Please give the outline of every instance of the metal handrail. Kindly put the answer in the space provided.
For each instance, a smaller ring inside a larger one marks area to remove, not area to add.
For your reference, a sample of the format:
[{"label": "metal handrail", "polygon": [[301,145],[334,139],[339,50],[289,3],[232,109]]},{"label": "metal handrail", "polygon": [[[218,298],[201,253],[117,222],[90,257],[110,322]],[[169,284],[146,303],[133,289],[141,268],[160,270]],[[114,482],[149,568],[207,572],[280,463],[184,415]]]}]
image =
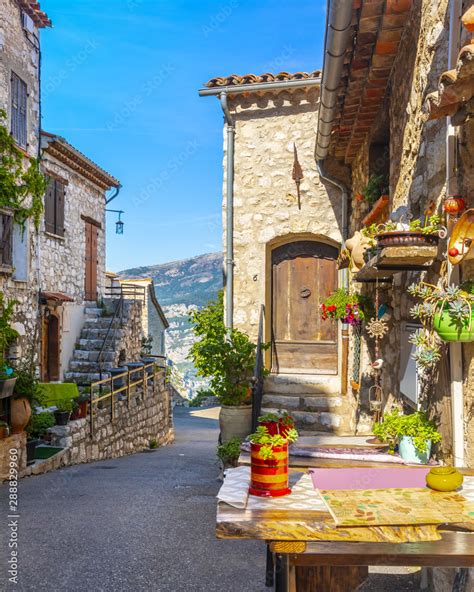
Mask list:
[{"label": "metal handrail", "polygon": [[115,308],[114,313],[112,317],[110,322],[99,353],[97,360],[99,367],[100,376],[102,377],[103,369],[103,357],[108,338],[113,327],[113,334],[114,338],[117,328],[115,325],[115,321],[117,317],[120,310],[120,326],[123,326],[123,296],[121,296]]},{"label": "metal handrail", "polygon": [[[92,438],[94,434],[94,406],[103,401],[110,399],[111,420],[115,420],[116,408],[116,396],[126,391],[126,403],[128,408],[130,404],[131,390],[140,385],[142,386],[144,396],[147,392],[147,388],[151,379],[155,380],[158,374],[162,372],[165,368],[158,366],[154,361],[139,368],[132,368],[120,374],[113,376],[91,383],[89,395],[89,413],[90,437]],[[94,389],[99,386],[99,392],[102,393],[102,387],[106,384],[110,384],[110,392],[94,397]],[[116,380],[127,377],[125,386],[115,388],[114,383]],[[139,373],[141,375],[139,379],[133,378]],[[151,368],[151,373],[146,371]]]},{"label": "metal handrail", "polygon": [[128,299],[140,300],[145,301],[146,297],[146,286],[139,286],[135,284],[131,283],[122,283],[119,285],[114,285],[106,286],[105,291],[105,295],[112,298],[117,297],[125,297]]},{"label": "metal handrail", "polygon": [[264,358],[263,354],[264,350],[263,345],[264,321],[265,317],[265,307],[262,303],[260,311],[258,336],[256,352],[256,359],[253,376],[252,397],[252,431],[256,430],[258,423],[258,418],[261,414],[261,408],[263,396],[264,376]]}]

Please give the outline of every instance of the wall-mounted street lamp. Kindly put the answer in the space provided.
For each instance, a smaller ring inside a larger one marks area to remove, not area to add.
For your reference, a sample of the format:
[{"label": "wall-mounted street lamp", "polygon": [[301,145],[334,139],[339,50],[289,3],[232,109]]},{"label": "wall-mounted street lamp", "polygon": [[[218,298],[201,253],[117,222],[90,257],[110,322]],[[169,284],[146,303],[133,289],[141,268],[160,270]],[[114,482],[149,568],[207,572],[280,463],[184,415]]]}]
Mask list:
[{"label": "wall-mounted street lamp", "polygon": [[107,212],[113,212],[118,214],[118,219],[115,224],[116,224],[116,234],[121,235],[123,234],[124,230],[124,223],[121,219],[121,215],[124,214],[124,211],[120,210],[106,209]]}]

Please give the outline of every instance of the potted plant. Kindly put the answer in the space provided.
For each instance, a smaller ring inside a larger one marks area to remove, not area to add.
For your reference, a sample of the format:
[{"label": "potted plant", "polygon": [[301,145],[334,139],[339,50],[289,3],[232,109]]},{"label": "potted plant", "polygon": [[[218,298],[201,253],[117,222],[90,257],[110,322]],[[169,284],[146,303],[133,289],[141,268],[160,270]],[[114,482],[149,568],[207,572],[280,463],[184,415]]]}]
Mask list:
[{"label": "potted plant", "polygon": [[391,221],[379,226],[378,232],[375,237],[378,247],[404,246],[408,247],[438,245],[440,236],[445,236],[445,230],[441,225],[441,219],[439,215],[433,214],[425,218],[424,223],[419,219],[412,220],[406,224],[398,223]]},{"label": "potted plant", "polygon": [[0,292],[0,398],[4,398],[9,397],[13,394],[13,390],[16,382],[16,377],[12,368],[7,362],[6,357],[9,348],[19,336],[18,332],[11,326],[14,312],[14,308],[18,301],[14,300],[6,301],[3,292]]},{"label": "potted plant", "polygon": [[370,309],[368,298],[355,293],[351,293],[344,288],[339,288],[324,301],[321,305],[321,318],[324,320],[329,319],[337,319],[343,322],[352,325],[360,325],[367,315]]},{"label": "potted plant", "polygon": [[221,460],[224,469],[237,466],[238,459],[240,455],[241,439],[237,437],[235,437],[225,443],[219,444],[217,448],[217,457]]},{"label": "potted plant", "polygon": [[65,401],[61,401],[57,406],[56,411],[54,411],[54,415],[56,423],[56,425],[63,426],[67,425],[69,421],[72,409],[72,401],[67,400]]},{"label": "potted plant", "polygon": [[443,341],[452,342],[474,342],[474,281],[467,281],[459,286],[436,286],[422,282],[410,285],[407,292],[412,296],[420,298],[423,302],[414,306],[410,312],[412,317],[420,320],[427,330],[433,329]]},{"label": "potted plant", "polygon": [[400,414],[398,410],[394,409],[391,413],[385,414],[381,423],[374,424],[373,429],[373,433],[380,440],[389,445],[389,451],[393,453],[397,444],[399,453],[402,459],[410,463],[427,464],[430,458],[432,445],[441,441],[441,436],[437,430],[433,422],[429,421],[425,414],[421,412],[417,412],[407,415]]},{"label": "potted plant", "polygon": [[367,184],[363,190],[362,193],[364,200],[370,205],[368,206],[373,206],[378,199],[388,193],[388,182],[387,178],[383,175],[370,175]]},{"label": "potted plant", "polygon": [[34,354],[31,350],[26,357],[17,367],[15,373],[17,378],[11,403],[11,424],[13,433],[19,433],[23,432],[29,421],[31,416],[33,406],[42,404],[44,397],[40,387],[36,372],[34,361]]},{"label": "potted plant", "polygon": [[72,407],[71,420],[76,420],[84,418],[87,416],[89,403],[89,395],[86,393],[81,393],[77,398],[72,401]]},{"label": "potted plant", "polygon": [[209,378],[209,389],[218,399],[221,405],[219,421],[221,442],[225,443],[235,437],[243,439],[251,432],[252,409],[251,404],[251,396],[257,347],[246,334],[236,329],[227,329],[224,324],[223,296],[220,292],[218,299],[200,310],[192,313],[191,318],[194,333],[198,339],[191,348],[190,357],[198,371],[198,375]]},{"label": "potted plant", "polygon": [[41,442],[41,440],[47,432],[47,430],[55,425],[55,421],[54,414],[50,412],[41,412],[32,415],[26,429],[28,438],[27,441],[27,464],[31,464],[35,459],[35,452],[36,448]]},{"label": "potted plant", "polygon": [[266,413],[258,418],[258,424],[267,428],[270,435],[280,434],[281,436],[285,437],[291,429],[295,429],[295,422],[292,416],[291,416],[286,412],[279,412],[277,413]]},{"label": "potted plant", "polygon": [[296,441],[299,433],[293,428],[287,430],[285,436],[278,433],[272,435],[266,426],[260,425],[250,437],[251,447],[251,482],[249,490],[250,494],[262,497],[278,497],[291,493],[288,483],[288,447],[290,443]]}]

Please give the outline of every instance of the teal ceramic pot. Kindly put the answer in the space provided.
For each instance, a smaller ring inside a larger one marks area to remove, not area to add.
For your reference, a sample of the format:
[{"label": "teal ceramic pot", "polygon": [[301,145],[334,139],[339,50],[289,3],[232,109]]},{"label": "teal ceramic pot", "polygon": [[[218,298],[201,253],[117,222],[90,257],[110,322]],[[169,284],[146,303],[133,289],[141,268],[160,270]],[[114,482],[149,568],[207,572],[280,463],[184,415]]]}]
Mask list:
[{"label": "teal ceramic pot", "polygon": [[450,342],[470,342],[474,341],[474,307],[473,309],[470,323],[467,318],[462,326],[455,324],[446,310],[446,309],[439,313],[435,314],[434,318],[433,327],[442,340]]},{"label": "teal ceramic pot", "polygon": [[400,437],[399,448],[399,453],[402,459],[409,463],[420,464],[427,464],[430,458],[431,454],[431,440],[427,440],[427,449],[423,452],[418,451],[414,445],[412,437],[406,436]]}]

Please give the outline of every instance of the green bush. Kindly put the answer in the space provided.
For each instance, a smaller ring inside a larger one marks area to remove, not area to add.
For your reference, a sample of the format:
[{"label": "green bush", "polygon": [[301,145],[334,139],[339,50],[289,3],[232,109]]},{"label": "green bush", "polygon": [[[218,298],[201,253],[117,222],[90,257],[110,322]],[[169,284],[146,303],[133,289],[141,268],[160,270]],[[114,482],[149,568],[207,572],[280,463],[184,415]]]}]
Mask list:
[{"label": "green bush", "polygon": [[42,436],[46,433],[48,428],[53,427],[56,423],[53,412],[43,412],[36,414],[32,415],[26,429],[28,436],[33,439],[38,438]]},{"label": "green bush", "polygon": [[235,466],[238,459],[240,455],[240,451],[241,439],[236,437],[223,444],[218,445],[217,450],[217,455],[220,460],[226,465]]},{"label": "green bush", "polygon": [[193,330],[198,340],[191,348],[190,357],[198,371],[198,375],[210,378],[210,390],[224,405],[239,405],[245,403],[250,397],[250,390],[256,356],[256,346],[245,333],[235,329],[227,329],[224,324],[224,316],[223,295],[221,291],[216,301],[209,302],[207,306],[193,313],[190,318],[193,325]]},{"label": "green bush", "polygon": [[400,438],[404,436],[412,437],[415,448],[422,454],[427,450],[427,441],[430,440],[434,444],[441,441],[441,436],[437,430],[433,422],[429,421],[425,414],[421,412],[417,412],[407,415],[400,415],[398,409],[395,409],[390,413],[385,414],[382,422],[373,424],[373,433],[383,442],[388,444],[392,453]]}]

